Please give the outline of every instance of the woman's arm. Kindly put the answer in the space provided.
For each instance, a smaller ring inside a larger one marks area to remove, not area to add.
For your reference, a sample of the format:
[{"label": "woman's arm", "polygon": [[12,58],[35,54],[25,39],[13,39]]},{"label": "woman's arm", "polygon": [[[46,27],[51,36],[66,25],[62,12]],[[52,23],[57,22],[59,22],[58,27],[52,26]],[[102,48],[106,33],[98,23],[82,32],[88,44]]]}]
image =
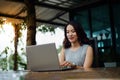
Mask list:
[{"label": "woman's arm", "polygon": [[64,49],[65,48],[62,48],[59,54],[59,60],[61,66],[62,64],[65,60]]},{"label": "woman's arm", "polygon": [[86,53],[85,61],[83,67],[84,68],[90,68],[92,66],[93,60],[93,48],[90,46],[88,46]]}]

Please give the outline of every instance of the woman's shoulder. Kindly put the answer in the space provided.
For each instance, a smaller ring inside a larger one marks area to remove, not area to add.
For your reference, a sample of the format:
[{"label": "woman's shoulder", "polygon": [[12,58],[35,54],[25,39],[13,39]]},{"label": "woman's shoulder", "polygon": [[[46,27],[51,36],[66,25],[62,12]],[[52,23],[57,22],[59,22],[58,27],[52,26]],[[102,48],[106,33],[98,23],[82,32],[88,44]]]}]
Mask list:
[{"label": "woman's shoulder", "polygon": [[62,54],[63,53],[67,50],[69,49],[67,48],[62,47],[61,50]]},{"label": "woman's shoulder", "polygon": [[83,44],[83,47],[88,49],[92,49],[92,46],[88,44]]},{"label": "woman's shoulder", "polygon": [[86,47],[90,47],[90,45],[88,44],[84,44],[81,46]]},{"label": "woman's shoulder", "polygon": [[85,47],[87,51],[93,51],[93,47],[92,46],[88,44],[84,44],[83,47],[84,45],[84,49]]}]

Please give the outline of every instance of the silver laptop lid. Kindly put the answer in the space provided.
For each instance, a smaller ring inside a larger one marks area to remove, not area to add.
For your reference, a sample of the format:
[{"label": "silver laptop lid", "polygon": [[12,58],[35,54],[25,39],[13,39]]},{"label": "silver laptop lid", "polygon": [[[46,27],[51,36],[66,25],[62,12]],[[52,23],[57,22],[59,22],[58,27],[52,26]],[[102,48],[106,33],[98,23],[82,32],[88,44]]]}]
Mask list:
[{"label": "silver laptop lid", "polygon": [[32,70],[33,71],[40,71],[51,70],[55,70],[60,69],[59,63],[58,56],[56,48],[55,43],[48,43],[50,44],[36,45],[28,46],[26,47],[27,57],[27,63],[28,61],[27,65],[28,69]]}]

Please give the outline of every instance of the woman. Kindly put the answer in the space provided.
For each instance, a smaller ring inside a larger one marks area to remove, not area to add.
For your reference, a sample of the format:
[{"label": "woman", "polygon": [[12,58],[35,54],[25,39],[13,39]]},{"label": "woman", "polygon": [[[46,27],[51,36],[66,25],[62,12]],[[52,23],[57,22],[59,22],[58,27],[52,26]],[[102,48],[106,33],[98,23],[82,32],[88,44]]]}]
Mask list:
[{"label": "woman", "polygon": [[81,25],[77,23],[73,22],[69,22],[65,28],[64,30],[65,34],[65,38],[63,42],[63,47],[60,53],[59,57],[60,65],[66,67],[64,66],[68,66],[74,68],[87,68],[91,67],[93,59],[93,50],[91,46],[86,44],[90,43],[89,42],[89,40],[86,35]]}]

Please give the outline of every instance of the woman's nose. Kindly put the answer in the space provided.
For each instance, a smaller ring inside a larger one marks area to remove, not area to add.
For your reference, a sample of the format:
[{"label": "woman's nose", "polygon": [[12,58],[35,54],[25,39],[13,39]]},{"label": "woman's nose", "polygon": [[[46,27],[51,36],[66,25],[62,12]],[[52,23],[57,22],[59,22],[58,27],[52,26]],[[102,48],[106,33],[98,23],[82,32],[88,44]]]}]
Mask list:
[{"label": "woman's nose", "polygon": [[70,32],[69,35],[72,35],[72,32]]}]

